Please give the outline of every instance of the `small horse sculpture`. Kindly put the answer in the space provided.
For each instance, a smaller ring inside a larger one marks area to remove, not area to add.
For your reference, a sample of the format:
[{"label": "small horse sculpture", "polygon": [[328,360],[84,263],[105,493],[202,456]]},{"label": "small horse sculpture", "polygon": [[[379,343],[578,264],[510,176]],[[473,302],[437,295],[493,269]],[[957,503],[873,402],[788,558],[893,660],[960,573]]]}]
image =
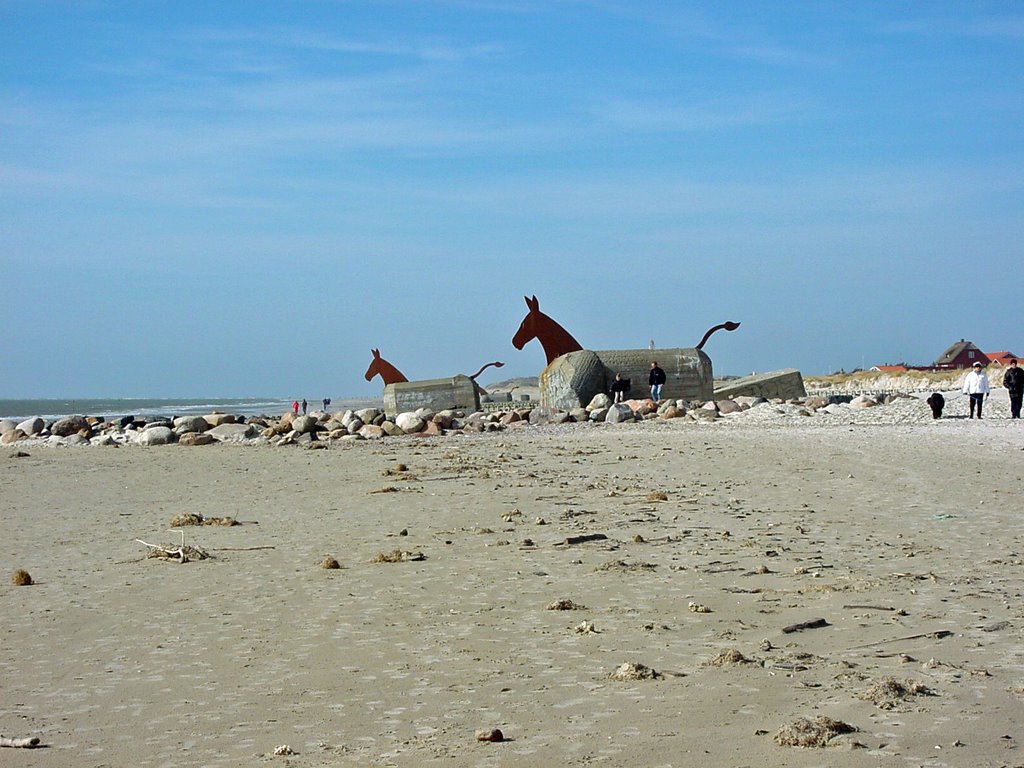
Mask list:
[{"label": "small horse sculpture", "polygon": [[520,351],[530,341],[536,338],[540,341],[546,355],[548,364],[564,354],[583,349],[577,340],[559,324],[550,317],[539,310],[539,302],[535,294],[532,298],[524,297],[529,311],[512,340],[512,345]]},{"label": "small horse sculpture", "polygon": [[371,349],[373,358],[365,374],[365,379],[370,382],[374,376],[380,375],[385,385],[409,381],[395,366],[380,356],[379,349]]},{"label": "small horse sculpture", "polygon": [[[395,366],[380,356],[379,349],[371,349],[373,358],[365,374],[365,380],[370,381],[375,375],[380,375],[385,385],[406,382],[410,381]],[[492,366],[497,368],[504,367],[504,362],[494,361],[484,365],[474,374],[468,377],[476,386],[476,379],[483,371]]]}]

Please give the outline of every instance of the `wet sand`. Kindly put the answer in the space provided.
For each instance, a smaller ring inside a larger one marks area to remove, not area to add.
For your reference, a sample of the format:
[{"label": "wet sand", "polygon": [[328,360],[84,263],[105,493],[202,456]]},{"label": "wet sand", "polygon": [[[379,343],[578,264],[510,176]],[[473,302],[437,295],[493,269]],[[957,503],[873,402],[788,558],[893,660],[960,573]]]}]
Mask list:
[{"label": "wet sand", "polygon": [[[0,610],[0,734],[41,737],[46,749],[0,751],[1,764],[23,766],[472,765],[749,766],[1024,765],[1024,666],[1020,505],[1024,429],[1010,421],[811,425],[795,418],[785,425],[662,423],[517,429],[472,437],[365,442],[319,450],[239,446],[86,448],[8,447],[0,459]],[[212,559],[182,564],[153,560],[135,539],[172,545],[169,519],[182,512],[238,517],[242,526],[185,528],[186,542],[207,549]],[[815,750],[780,746],[772,738],[781,726],[823,714],[859,729]],[[658,679],[621,682],[608,677],[626,661],[659,671]],[[887,681],[917,684],[917,692],[877,701],[864,697]],[[374,557],[397,549],[425,555],[424,560],[376,564]],[[500,727],[508,742],[477,743],[474,733]],[[37,583],[16,588],[9,575],[23,567]],[[708,664],[733,649],[748,663]],[[786,633],[782,628],[817,619],[828,625]],[[562,597],[584,607],[566,611],[546,609]],[[566,539],[593,534],[608,538],[565,546]],[[327,554],[339,559],[337,571],[319,567]],[[272,755],[283,744],[297,755]]]}]

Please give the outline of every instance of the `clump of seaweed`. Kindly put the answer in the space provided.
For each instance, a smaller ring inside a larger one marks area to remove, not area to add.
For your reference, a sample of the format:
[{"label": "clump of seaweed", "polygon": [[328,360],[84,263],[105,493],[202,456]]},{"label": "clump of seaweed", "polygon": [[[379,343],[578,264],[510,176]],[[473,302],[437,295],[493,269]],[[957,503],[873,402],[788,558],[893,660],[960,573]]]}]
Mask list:
[{"label": "clump of seaweed", "polygon": [[657,671],[640,663],[625,662],[618,667],[615,671],[611,673],[610,678],[619,681],[635,681],[656,679],[662,676]]},{"label": "clump of seaweed", "polygon": [[772,739],[781,746],[791,746],[805,748],[817,748],[829,746],[831,741],[837,736],[854,732],[858,730],[855,726],[823,715],[819,715],[812,719],[800,718],[790,724],[782,726]]},{"label": "clump of seaweed", "polygon": [[655,501],[668,501],[668,496],[665,492],[661,491],[654,491],[647,494],[645,498],[646,501],[654,502]]},{"label": "clump of seaweed", "polygon": [[13,584],[17,586],[28,586],[34,584],[31,576],[25,569],[17,569],[12,574],[11,579]]},{"label": "clump of seaweed", "polygon": [[859,695],[860,698],[870,701],[883,710],[896,710],[906,701],[917,696],[932,696],[936,693],[925,685],[910,680],[902,682],[889,677],[873,684]]},{"label": "clump of seaweed", "polygon": [[338,560],[332,556],[326,556],[322,561],[320,565],[322,569],[340,569],[341,566]]},{"label": "clump of seaweed", "polygon": [[572,600],[567,598],[561,598],[550,603],[546,608],[548,610],[560,611],[577,610],[583,610],[587,607],[576,603]]},{"label": "clump of seaweed", "polygon": [[754,664],[756,662],[735,649],[726,649],[718,654],[706,663],[707,666],[720,667],[736,665]]}]

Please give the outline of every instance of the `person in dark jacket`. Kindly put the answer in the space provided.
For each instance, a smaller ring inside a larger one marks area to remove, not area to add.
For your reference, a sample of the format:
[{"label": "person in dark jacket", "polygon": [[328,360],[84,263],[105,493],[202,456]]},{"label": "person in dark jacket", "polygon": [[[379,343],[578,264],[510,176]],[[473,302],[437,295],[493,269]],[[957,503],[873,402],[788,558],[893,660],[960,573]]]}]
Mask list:
[{"label": "person in dark jacket", "polygon": [[1003,385],[1008,391],[1010,403],[1011,414],[1011,418],[1016,419],[1020,418],[1022,403],[1022,399],[1024,399],[1024,370],[1018,367],[1018,361],[1015,359],[1011,359],[1003,378]]},{"label": "person in dark jacket", "polygon": [[616,373],[615,378],[611,385],[611,391],[614,403],[620,403],[624,401],[626,393],[630,390],[630,380],[622,378],[621,373]]},{"label": "person in dark jacket", "polygon": [[652,400],[656,402],[660,401],[662,388],[666,381],[666,375],[663,369],[659,367],[657,361],[653,361],[651,365],[649,376],[649,381]]}]

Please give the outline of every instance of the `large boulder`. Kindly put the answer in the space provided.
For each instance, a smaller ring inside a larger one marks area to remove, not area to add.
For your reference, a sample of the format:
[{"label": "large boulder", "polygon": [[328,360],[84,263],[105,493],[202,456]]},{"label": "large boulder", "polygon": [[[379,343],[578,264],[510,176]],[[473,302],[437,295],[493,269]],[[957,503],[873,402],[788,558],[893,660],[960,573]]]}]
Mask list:
[{"label": "large boulder", "polygon": [[613,423],[630,422],[635,420],[635,415],[632,409],[626,403],[618,403],[611,406],[608,410],[605,419],[605,423]]},{"label": "large boulder", "polygon": [[164,445],[174,442],[176,436],[171,428],[164,426],[155,426],[144,429],[139,436],[138,443],[145,446]]},{"label": "large boulder", "polygon": [[17,428],[8,432],[4,432],[0,437],[0,444],[12,444],[20,440],[27,439],[28,435],[20,429]]},{"label": "large boulder", "polygon": [[45,421],[40,417],[36,416],[24,420],[16,425],[16,429],[20,430],[26,435],[32,436],[41,433],[45,428]]},{"label": "large boulder", "polygon": [[375,421],[382,413],[378,408],[366,408],[357,410],[354,415],[360,419],[365,424],[373,424]]},{"label": "large boulder", "polygon": [[204,416],[204,418],[212,428],[225,424],[232,424],[238,421],[237,417],[233,414],[215,412]]},{"label": "large boulder", "polygon": [[612,405],[612,400],[608,395],[602,392],[593,397],[586,407],[586,411],[589,412],[599,409],[606,409]]},{"label": "large boulder", "polygon": [[570,418],[568,412],[562,409],[544,406],[540,406],[532,409],[529,413],[528,420],[531,425],[559,424],[567,422]]},{"label": "large boulder", "polygon": [[[579,350],[558,357],[545,368],[540,375],[541,402],[542,406],[567,411],[574,408],[588,405],[597,395],[606,391],[607,370],[596,353],[590,350]],[[535,422],[531,413],[531,424]]]},{"label": "large boulder", "polygon": [[0,435],[10,432],[17,428],[18,426],[13,420],[7,419],[2,419],[0,422]]},{"label": "large boulder", "polygon": [[371,424],[365,424],[358,430],[358,434],[364,438],[371,439],[378,439],[383,437],[387,434],[382,427]]},{"label": "large boulder", "polygon": [[301,415],[296,417],[292,421],[292,429],[301,434],[305,434],[314,431],[318,421],[312,416],[308,415]]},{"label": "large boulder", "polygon": [[91,426],[83,416],[69,416],[57,420],[51,427],[51,434],[61,437],[66,437],[80,432],[83,430],[91,434]]},{"label": "large boulder", "polygon": [[177,434],[182,435],[188,433],[200,433],[205,432],[212,427],[205,417],[197,415],[188,415],[175,418],[173,421],[173,427]]},{"label": "large boulder", "polygon": [[398,414],[395,418],[395,424],[404,432],[408,434],[420,432],[426,425],[426,420],[415,413],[409,412],[404,412]]},{"label": "large boulder", "polygon": [[239,441],[253,437],[256,433],[256,428],[250,424],[244,424],[224,423],[212,428],[207,433],[220,442],[226,442]]},{"label": "large boulder", "polygon": [[216,442],[215,438],[206,432],[188,432],[183,434],[179,437],[178,444],[182,446],[199,446],[211,444]]}]

